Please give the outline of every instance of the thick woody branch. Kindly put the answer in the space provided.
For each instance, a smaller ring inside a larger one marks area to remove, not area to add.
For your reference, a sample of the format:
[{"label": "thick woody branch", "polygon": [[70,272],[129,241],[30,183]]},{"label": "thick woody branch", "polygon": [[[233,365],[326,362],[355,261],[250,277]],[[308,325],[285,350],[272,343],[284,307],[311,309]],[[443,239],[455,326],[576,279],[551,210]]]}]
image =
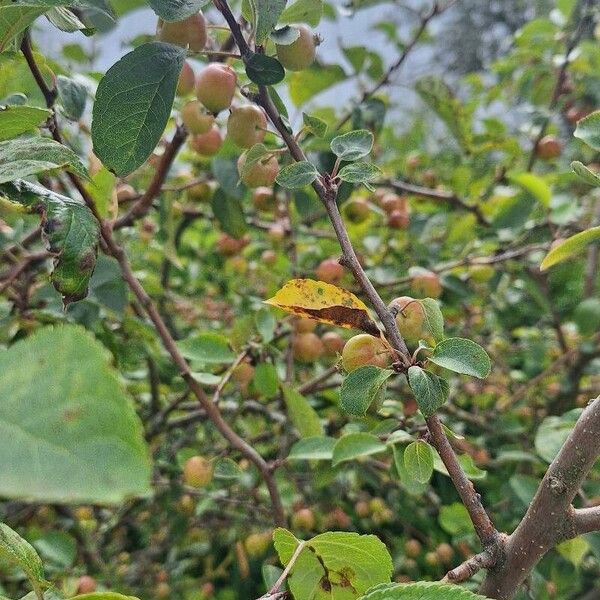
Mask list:
[{"label": "thick woody branch", "polygon": [[470,558],[457,567],[448,572],[442,580],[444,582],[453,583],[457,584],[466,581],[472,577],[482,569],[487,569],[493,566],[496,560],[494,553],[489,551],[485,551]]},{"label": "thick woody branch", "polygon": [[600,506],[588,507],[590,508],[574,509],[571,510],[571,518],[573,525],[574,532],[579,535],[596,531],[600,531]]},{"label": "thick woody branch", "polygon": [[566,442],[548,469],[525,516],[505,545],[505,555],[498,565],[490,570],[481,590],[484,595],[501,600],[510,600],[520,585],[543,556],[559,542],[572,538],[598,523],[595,509],[573,510],[571,503],[600,454],[600,397],[589,404],[580,417]]}]

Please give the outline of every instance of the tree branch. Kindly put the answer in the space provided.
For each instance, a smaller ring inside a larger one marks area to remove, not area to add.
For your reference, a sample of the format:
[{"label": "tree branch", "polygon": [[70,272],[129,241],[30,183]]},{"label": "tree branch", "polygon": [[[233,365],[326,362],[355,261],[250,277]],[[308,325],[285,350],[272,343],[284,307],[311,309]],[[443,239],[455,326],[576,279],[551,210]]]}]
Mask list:
[{"label": "tree branch", "polygon": [[495,554],[489,551],[485,551],[470,558],[457,567],[448,572],[441,581],[457,584],[466,581],[482,569],[488,569],[494,565],[496,561]]}]

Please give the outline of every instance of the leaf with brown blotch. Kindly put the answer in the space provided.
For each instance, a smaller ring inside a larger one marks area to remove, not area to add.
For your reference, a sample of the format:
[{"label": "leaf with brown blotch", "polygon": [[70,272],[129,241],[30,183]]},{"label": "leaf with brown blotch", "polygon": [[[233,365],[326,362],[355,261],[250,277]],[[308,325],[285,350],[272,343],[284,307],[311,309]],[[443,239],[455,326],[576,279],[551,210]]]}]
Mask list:
[{"label": "leaf with brown blotch", "polygon": [[360,299],[350,292],[329,283],[307,279],[294,279],[289,281],[271,298],[264,302],[277,307],[287,312],[311,318],[317,321],[336,325],[345,328],[362,330],[372,335],[379,336],[380,330],[370,316],[367,307]]}]

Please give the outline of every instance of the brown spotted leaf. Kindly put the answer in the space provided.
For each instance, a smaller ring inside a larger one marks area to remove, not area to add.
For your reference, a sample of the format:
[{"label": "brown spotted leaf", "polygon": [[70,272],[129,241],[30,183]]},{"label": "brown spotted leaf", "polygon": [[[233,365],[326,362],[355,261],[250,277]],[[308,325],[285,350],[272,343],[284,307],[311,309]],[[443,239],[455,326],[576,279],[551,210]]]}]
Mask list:
[{"label": "brown spotted leaf", "polygon": [[376,324],[370,317],[367,306],[360,299],[350,292],[329,283],[307,279],[294,279],[287,282],[274,296],[264,302],[291,313],[311,318],[318,321],[331,324],[350,329],[358,329],[379,337],[380,332]]}]

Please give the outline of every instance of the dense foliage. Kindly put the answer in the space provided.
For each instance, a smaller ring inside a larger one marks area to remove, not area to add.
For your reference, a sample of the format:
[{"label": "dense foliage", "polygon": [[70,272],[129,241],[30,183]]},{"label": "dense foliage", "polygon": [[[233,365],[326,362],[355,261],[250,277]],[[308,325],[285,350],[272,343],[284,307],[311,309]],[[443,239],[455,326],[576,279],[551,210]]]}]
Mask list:
[{"label": "dense foliage", "polygon": [[[410,9],[383,2],[148,0],[0,0],[0,445],[0,598],[119,600],[126,598],[241,599],[292,597],[296,600],[594,599],[600,592],[600,419],[600,360],[600,299],[598,291],[600,208],[600,8],[594,0],[557,0],[543,10],[514,14],[504,22],[503,43],[489,42],[460,66],[460,52],[446,58],[453,71],[420,73],[409,82],[417,104],[404,103],[401,76],[408,58],[422,47],[443,47],[467,19],[478,21],[477,3],[418,3]],[[139,9],[155,12],[156,30],[128,40],[121,59],[102,73],[82,35],[99,37]],[[366,39],[341,47],[338,62],[320,48],[319,23],[344,26],[378,10],[374,31],[385,39],[384,49]],[[35,43],[42,20],[72,36],[57,58]],[[492,2],[479,15],[486,25],[498,16]],[[392,6],[402,14],[403,28],[387,18]]]}]

